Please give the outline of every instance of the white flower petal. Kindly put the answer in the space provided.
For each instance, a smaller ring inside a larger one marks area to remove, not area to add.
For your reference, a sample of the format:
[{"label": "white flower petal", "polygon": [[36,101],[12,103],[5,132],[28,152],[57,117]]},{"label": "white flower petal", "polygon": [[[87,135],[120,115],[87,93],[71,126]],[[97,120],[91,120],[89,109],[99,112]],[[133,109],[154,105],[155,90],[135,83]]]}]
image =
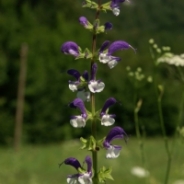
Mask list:
[{"label": "white flower petal", "polygon": [[118,8],[113,8],[113,10],[112,11],[115,16],[118,16],[120,13],[120,9]]},{"label": "white flower petal", "polygon": [[69,89],[74,92],[77,91],[77,85],[75,84],[71,84],[73,83],[69,84]]},{"label": "white flower petal", "polygon": [[121,149],[120,151],[120,149],[116,149],[112,146],[110,146],[107,150],[106,154],[106,158],[117,158],[120,154]]},{"label": "white flower petal", "polygon": [[114,124],[115,123],[115,119],[110,117],[110,115],[106,114],[102,116],[101,121],[101,125],[108,126],[110,126]]},{"label": "white flower petal", "polygon": [[89,90],[93,93],[100,92],[104,89],[105,85],[103,82],[99,82],[94,80],[95,81],[90,81],[88,85]]},{"label": "white flower petal", "polygon": [[82,175],[78,178],[79,183],[82,184],[92,184],[92,180],[89,174],[90,173],[86,173]]},{"label": "white flower petal", "polygon": [[67,183],[70,184],[79,184],[78,179],[79,178],[67,178]]},{"label": "white flower petal", "polygon": [[99,61],[104,64],[108,63],[110,61],[110,57],[106,55],[108,54],[106,53],[100,53],[99,57]]},{"label": "white flower petal", "polygon": [[110,69],[114,68],[117,64],[118,62],[117,61],[112,59],[113,60],[111,60],[107,63]]},{"label": "white flower petal", "polygon": [[78,128],[85,127],[86,123],[86,120],[81,116],[74,116],[76,117],[70,120],[70,124],[75,128]]}]

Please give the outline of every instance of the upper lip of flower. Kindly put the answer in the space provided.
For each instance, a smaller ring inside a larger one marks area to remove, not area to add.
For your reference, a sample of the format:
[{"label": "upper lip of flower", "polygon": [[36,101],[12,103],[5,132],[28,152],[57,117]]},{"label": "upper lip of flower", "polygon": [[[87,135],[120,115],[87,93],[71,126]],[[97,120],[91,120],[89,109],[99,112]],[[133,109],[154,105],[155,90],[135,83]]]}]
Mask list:
[{"label": "upper lip of flower", "polygon": [[[69,165],[73,167],[74,167],[78,172],[80,167],[82,170],[82,167],[80,163],[77,159],[73,157],[70,157],[66,159],[60,164],[58,165],[61,166],[64,162],[64,164]],[[90,156],[86,156],[84,162],[85,163],[87,164],[87,168],[86,170],[90,177],[92,176],[92,160]],[[76,174],[73,176],[79,176],[84,174]],[[70,176],[72,176],[71,174]]]},{"label": "upper lip of flower", "polygon": [[83,118],[87,118],[86,108],[85,110],[84,102],[81,100],[83,99],[77,98],[76,99],[68,105],[73,108],[74,108],[78,107],[76,108],[79,108],[82,114],[82,116]]},{"label": "upper lip of flower", "polygon": [[110,5],[112,9],[113,8],[119,8],[121,2],[122,3],[126,0],[112,0]]},{"label": "upper lip of flower", "polygon": [[74,77],[79,81],[81,76],[82,76],[87,82],[89,77],[88,76],[88,72],[86,71],[84,71],[82,75],[79,73],[80,72],[74,69],[69,69],[67,72],[68,74],[73,76]]},{"label": "upper lip of flower", "polygon": [[107,99],[101,111],[100,115],[103,116],[105,113],[106,115],[106,110],[111,106],[115,104],[117,102],[115,98],[111,97],[112,98]]},{"label": "upper lip of flower", "polygon": [[[110,148],[110,143],[115,139],[124,139],[125,141],[126,142],[127,142],[127,138],[126,140],[127,135],[126,133],[121,127],[117,126],[115,127],[113,127],[108,134],[105,139],[104,144],[103,142],[104,147],[108,148],[109,146]],[[120,147],[119,145],[118,147]]]}]

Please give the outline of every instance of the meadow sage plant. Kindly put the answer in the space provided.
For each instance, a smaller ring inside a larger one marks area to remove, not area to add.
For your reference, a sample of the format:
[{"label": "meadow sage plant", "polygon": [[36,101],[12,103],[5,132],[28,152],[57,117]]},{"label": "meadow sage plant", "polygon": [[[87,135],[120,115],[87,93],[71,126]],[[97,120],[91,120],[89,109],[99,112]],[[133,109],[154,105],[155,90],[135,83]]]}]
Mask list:
[{"label": "meadow sage plant", "polygon": [[[112,23],[108,22],[101,25],[99,17],[101,12],[112,11],[115,16],[119,16],[121,5],[127,0],[111,0],[111,1],[102,3],[102,0],[97,0],[97,2],[89,0],[84,0],[82,7],[95,10],[95,19],[92,23],[84,16],[79,17],[79,22],[82,26],[84,28],[92,33],[92,49],[87,48],[83,49],[80,48],[79,44],[73,41],[67,41],[61,45],[61,52],[65,54],[70,55],[77,59],[89,60],[89,65],[90,71],[85,70],[85,71],[81,73],[76,69],[68,69],[67,73],[72,77],[72,80],[68,80],[69,88],[72,92],[76,92],[76,98],[69,103],[69,107],[79,109],[80,113],[76,115],[72,115],[70,118],[70,123],[73,128],[85,128],[87,126],[91,126],[91,135],[86,138],[81,137],[80,140],[82,144],[81,148],[91,152],[91,156],[86,156],[84,162],[87,166],[86,170],[74,156],[63,159],[64,161],[60,164],[70,165],[76,169],[76,173],[67,176],[67,183],[72,184],[91,184],[106,183],[107,178],[113,180],[111,173],[111,169],[106,166],[99,168],[98,165],[98,151],[105,150],[104,156],[107,158],[114,159],[118,157],[123,146],[113,144],[113,140],[117,139],[121,139],[127,142],[127,135],[125,131],[122,127],[116,126],[110,129],[106,136],[97,140],[97,126],[102,126],[106,127],[114,125],[116,115],[109,113],[109,108],[118,102],[114,97],[109,97],[103,104],[101,109],[96,110],[95,103],[95,95],[104,91],[105,85],[102,79],[97,79],[97,71],[98,67],[105,67],[109,70],[115,67],[120,61],[122,58],[115,56],[115,52],[121,50],[134,49],[128,42],[121,40],[112,41],[107,40],[102,43],[100,48],[96,49],[97,39],[97,34],[105,33],[113,28]],[[85,103],[90,103],[91,109],[86,109]],[[105,63],[108,67],[101,65]]]}]

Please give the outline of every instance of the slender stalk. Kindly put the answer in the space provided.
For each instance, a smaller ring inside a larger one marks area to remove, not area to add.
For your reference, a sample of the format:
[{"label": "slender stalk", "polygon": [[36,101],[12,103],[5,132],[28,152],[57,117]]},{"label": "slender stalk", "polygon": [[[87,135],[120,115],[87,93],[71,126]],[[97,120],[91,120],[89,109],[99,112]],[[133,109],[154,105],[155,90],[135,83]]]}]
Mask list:
[{"label": "slender stalk", "polygon": [[171,152],[169,148],[168,139],[167,134],[166,136],[166,131],[163,118],[162,106],[161,105],[162,103],[161,102],[163,94],[163,90],[161,86],[160,90],[160,94],[158,94],[158,102],[157,100],[158,104],[159,118],[160,119],[161,127],[164,140],[165,148],[167,155],[167,164],[165,177],[164,184],[168,184],[170,171],[172,158],[171,156]]},{"label": "slender stalk", "polygon": [[175,129],[174,136],[171,149],[171,154],[173,154],[175,146],[177,135],[178,128],[179,128],[182,121],[182,116],[184,108],[184,91],[182,91],[182,93],[180,105],[179,110],[178,119]]},{"label": "slender stalk", "polygon": [[145,161],[144,150],[144,146],[141,135],[140,130],[139,120],[138,117],[138,113],[140,109],[142,104],[142,100],[139,100],[134,110],[134,119],[135,123],[136,135],[138,139],[139,143],[140,150],[141,154],[141,158],[143,167],[145,168]]},{"label": "slender stalk", "polygon": [[[95,95],[94,93],[90,93],[91,99],[91,110],[93,118],[92,123],[92,135],[96,140],[96,121],[94,117],[95,117]],[[93,184],[98,184],[98,157],[97,152],[98,151],[94,150],[92,152],[93,165],[94,175],[93,180]],[[91,62],[90,70],[92,73],[92,67],[95,61],[96,44],[97,37],[95,31],[94,29],[94,31],[92,39],[92,57],[93,55]],[[98,19],[100,12],[98,9],[95,16],[95,20]],[[98,0],[98,4],[100,8],[101,5],[101,0]],[[95,29],[95,26],[94,28]]]}]

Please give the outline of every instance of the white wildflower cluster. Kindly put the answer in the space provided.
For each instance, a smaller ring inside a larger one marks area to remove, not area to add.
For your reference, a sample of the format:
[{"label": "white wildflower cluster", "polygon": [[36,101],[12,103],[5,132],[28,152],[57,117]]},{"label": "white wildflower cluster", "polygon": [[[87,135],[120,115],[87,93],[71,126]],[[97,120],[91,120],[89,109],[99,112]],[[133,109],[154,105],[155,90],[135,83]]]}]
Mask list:
[{"label": "white wildflower cluster", "polygon": [[135,72],[134,73],[128,65],[126,68],[126,69],[128,72],[128,74],[129,76],[134,78],[135,80],[140,81],[145,80],[146,78],[147,82],[150,82],[151,84],[152,80],[152,77],[150,76],[146,77],[142,72],[142,68],[140,67],[137,68]]},{"label": "white wildflower cluster", "polygon": [[171,48],[167,46],[164,46],[161,48],[160,49],[153,39],[150,39],[149,42],[153,50],[152,50],[154,53],[154,57],[156,54],[156,60],[157,64],[164,63],[168,63],[166,64],[177,66],[177,67],[179,66],[183,67],[184,65],[184,54],[178,55],[176,55],[170,52]]},{"label": "white wildflower cluster", "polygon": [[137,166],[133,167],[131,170],[131,174],[140,178],[148,177],[150,174],[148,173],[150,172],[145,169],[141,167]]},{"label": "white wildflower cluster", "polygon": [[175,55],[169,52],[167,52],[162,55],[162,56],[157,59],[157,63],[166,63],[170,65],[180,66],[183,67],[184,65],[184,54],[179,55]]}]

